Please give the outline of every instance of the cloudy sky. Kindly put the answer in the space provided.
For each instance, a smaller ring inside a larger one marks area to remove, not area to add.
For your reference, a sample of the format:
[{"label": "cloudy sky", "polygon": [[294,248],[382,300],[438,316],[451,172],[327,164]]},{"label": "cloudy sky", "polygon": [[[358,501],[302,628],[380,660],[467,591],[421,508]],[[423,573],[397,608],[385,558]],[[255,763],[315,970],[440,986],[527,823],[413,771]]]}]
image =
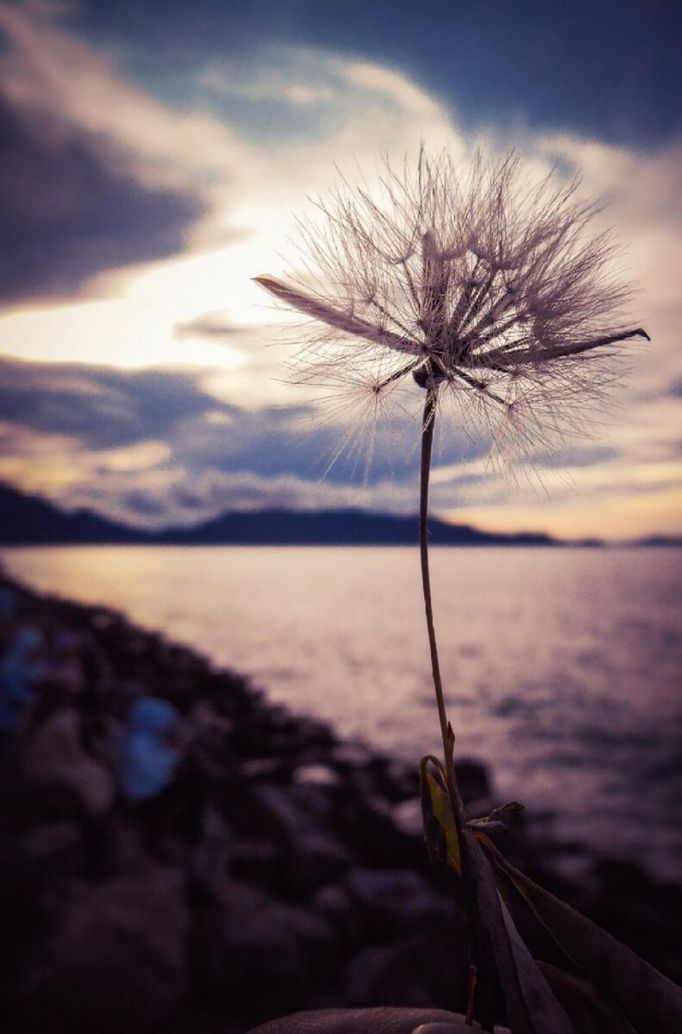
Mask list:
[{"label": "cloudy sky", "polygon": [[[249,4],[227,0],[30,1],[0,4],[0,234],[0,479],[69,506],[83,506],[145,525],[195,521],[227,508],[360,506],[402,512],[416,509],[417,426],[380,424],[371,466],[342,409],[321,413],[313,396],[284,382],[298,329],[250,279],[295,268],[295,219],[344,176],[378,177],[382,155],[397,163],[425,147],[447,148],[463,163],[478,145],[498,154],[514,147],[530,168],[556,164],[560,175],[582,172],[581,192],[603,203],[599,224],[612,226],[622,248],[620,267],[637,288],[632,317],[653,339],[627,348],[612,410],[556,454],[537,453],[530,466],[490,467],[485,441],[451,426],[439,437],[433,503],[441,515],[492,529],[538,529],[564,535],[624,536],[682,532],[682,363],[680,357],[682,236],[681,13],[672,2],[500,0],[423,0],[418,4],[285,0]],[[326,470],[350,430],[349,448]]]}]

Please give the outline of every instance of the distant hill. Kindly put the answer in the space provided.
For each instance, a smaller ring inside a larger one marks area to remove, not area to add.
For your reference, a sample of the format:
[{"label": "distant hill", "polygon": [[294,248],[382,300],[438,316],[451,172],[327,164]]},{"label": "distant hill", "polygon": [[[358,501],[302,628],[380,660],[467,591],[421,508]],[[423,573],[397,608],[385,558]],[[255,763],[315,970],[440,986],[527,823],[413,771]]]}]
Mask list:
[{"label": "distant hill", "polygon": [[[260,545],[298,544],[319,545],[394,545],[413,544],[418,541],[419,525],[418,516],[395,516],[353,509],[318,511],[297,511],[275,509],[251,512],[228,512],[215,519],[187,529],[169,529],[158,536],[159,541],[176,544],[215,544],[232,543]],[[474,545],[501,544],[550,545],[555,543],[548,536],[539,534],[505,535],[485,533],[467,525],[454,525],[432,518],[429,525],[431,543],[435,545]]]},{"label": "distant hill", "polygon": [[677,536],[656,535],[639,539],[628,544],[643,547],[678,547],[682,546],[682,536]]},{"label": "distant hill", "polygon": [[[277,509],[243,512],[227,512],[216,518],[188,528],[170,528],[157,532],[150,532],[108,520],[84,509],[69,513],[40,498],[26,495],[6,485],[0,485],[0,545],[125,544],[210,545],[236,544],[255,545],[412,545],[418,541],[418,516],[394,516],[359,510],[296,511]],[[467,525],[452,525],[434,518],[430,522],[430,542],[435,545],[561,545],[545,534],[525,533],[507,535],[486,533]]]},{"label": "distant hill", "polygon": [[123,544],[149,541],[149,537],[143,532],[98,516],[87,510],[65,512],[47,501],[38,497],[26,495],[4,484],[0,484],[0,545],[89,544]]}]

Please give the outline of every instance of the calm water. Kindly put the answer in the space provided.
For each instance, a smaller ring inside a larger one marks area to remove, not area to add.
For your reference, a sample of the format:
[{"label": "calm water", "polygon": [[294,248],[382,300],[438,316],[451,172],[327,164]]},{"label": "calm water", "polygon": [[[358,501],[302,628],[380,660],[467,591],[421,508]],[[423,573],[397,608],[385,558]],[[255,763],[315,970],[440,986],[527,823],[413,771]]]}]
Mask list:
[{"label": "calm water", "polygon": [[[476,756],[492,764],[499,794],[557,812],[557,831],[611,852],[636,857],[658,872],[682,879],[682,553],[672,550],[440,549],[433,550],[434,594],[444,677],[460,756]],[[196,647],[219,662],[251,675],[273,698],[332,721],[341,733],[361,736],[413,761],[438,747],[415,550],[407,548],[197,548],[91,547],[5,550],[1,557],[9,571],[37,588],[122,609],[136,621]]]}]

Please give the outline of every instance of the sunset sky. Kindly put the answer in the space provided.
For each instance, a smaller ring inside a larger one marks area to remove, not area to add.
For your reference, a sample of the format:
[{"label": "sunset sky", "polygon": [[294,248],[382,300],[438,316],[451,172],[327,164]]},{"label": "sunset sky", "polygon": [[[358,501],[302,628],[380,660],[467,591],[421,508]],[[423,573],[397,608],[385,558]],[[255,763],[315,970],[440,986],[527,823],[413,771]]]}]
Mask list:
[{"label": "sunset sky", "polygon": [[439,514],[489,529],[549,531],[558,535],[620,537],[682,533],[682,297],[682,65],[679,60],[682,8],[669,2],[424,1],[412,4],[287,0],[281,2],[30,0],[0,4],[0,233],[0,479],[69,507],[84,505],[115,518],[152,525],[196,521],[229,508],[357,506],[399,512],[416,510],[417,441],[407,448],[382,426],[371,468],[351,452],[325,471],[345,428],[343,413],[317,419],[314,398],[283,382],[297,331],[250,278],[295,267],[294,220],[340,178],[378,177],[382,154],[398,163],[426,148],[448,147],[462,162],[478,145],[500,155],[513,146],[529,165],[582,173],[581,192],[604,203],[598,226],[611,225],[622,248],[621,268],[637,289],[631,312],[653,339],[628,345],[612,411],[559,454],[534,456],[540,480],[523,467],[502,474],[487,463],[487,443],[449,427],[437,450],[432,504]]}]

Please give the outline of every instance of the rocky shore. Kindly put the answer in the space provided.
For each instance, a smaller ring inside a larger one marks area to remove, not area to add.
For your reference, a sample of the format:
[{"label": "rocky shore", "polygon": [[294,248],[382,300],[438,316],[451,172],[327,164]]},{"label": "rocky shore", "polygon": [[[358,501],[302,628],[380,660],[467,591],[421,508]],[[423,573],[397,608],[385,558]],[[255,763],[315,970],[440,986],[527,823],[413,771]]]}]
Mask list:
[{"label": "rocky shore", "polygon": [[[242,677],[217,669],[195,653],[133,626],[116,612],[43,597],[0,578],[0,958],[0,1008],[9,1034],[121,1034],[231,1034],[281,1014],[308,1008],[397,1005],[461,1008],[467,962],[466,929],[458,907],[428,868],[421,834],[417,772],[359,743],[339,740],[327,726],[272,705]],[[563,846],[529,833],[521,815],[497,843],[516,864],[601,924],[673,979],[682,982],[682,888],[653,882],[635,864],[604,858],[587,859],[587,877],[579,883],[560,877],[554,863]],[[463,794],[474,813],[486,814],[496,803],[490,775],[475,761],[461,761],[458,773]]]}]

